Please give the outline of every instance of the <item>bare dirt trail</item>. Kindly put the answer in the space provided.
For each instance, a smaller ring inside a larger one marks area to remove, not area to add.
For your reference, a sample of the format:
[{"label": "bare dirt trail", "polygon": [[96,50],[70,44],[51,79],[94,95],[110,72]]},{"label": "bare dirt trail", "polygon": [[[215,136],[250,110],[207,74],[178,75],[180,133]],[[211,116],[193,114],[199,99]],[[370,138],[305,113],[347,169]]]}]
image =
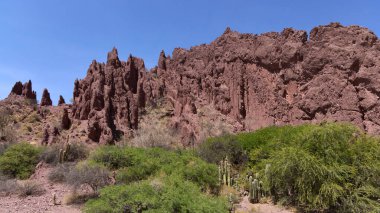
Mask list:
[{"label": "bare dirt trail", "polygon": [[[25,198],[19,198],[17,195],[13,195],[5,197],[0,197],[0,212],[3,213],[47,213],[45,212],[52,213],[58,212],[61,213],[80,213],[81,211],[78,206],[71,206],[63,204],[63,200],[64,196],[70,192],[70,187],[64,184],[56,183],[50,183],[48,180],[48,175],[52,168],[46,165],[42,165],[41,167],[37,169],[35,173],[29,180],[35,181],[41,185],[46,190],[45,193],[39,196],[29,196]],[[56,194],[57,203],[62,203],[59,205],[53,205],[53,194]]]},{"label": "bare dirt trail", "polygon": [[235,211],[237,213],[292,213],[295,212],[290,210],[283,208],[285,207],[277,206],[272,204],[264,203],[265,204],[260,203],[254,204],[250,203],[247,196],[245,196],[242,201],[237,207]]}]

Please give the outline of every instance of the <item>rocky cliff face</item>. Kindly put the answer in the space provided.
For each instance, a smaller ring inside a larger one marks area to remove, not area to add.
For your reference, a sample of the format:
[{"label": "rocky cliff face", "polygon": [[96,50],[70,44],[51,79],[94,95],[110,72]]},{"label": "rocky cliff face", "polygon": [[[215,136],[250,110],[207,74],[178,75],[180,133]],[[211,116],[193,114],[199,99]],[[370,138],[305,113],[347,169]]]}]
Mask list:
[{"label": "rocky cliff face", "polygon": [[201,128],[196,120],[199,116],[198,109],[205,105],[211,105],[218,111],[235,121],[235,131],[252,130],[272,125],[296,124],[306,122],[335,121],[344,121],[353,123],[371,133],[380,134],[380,104],[379,100],[380,90],[380,44],[375,35],[367,29],[356,26],[344,27],[336,22],[326,26],[320,26],[313,29],[308,37],[306,32],[288,28],[279,33],[266,33],[261,35],[241,34],[227,29],[224,34],[210,44],[193,47],[189,50],[178,48],[173,51],[172,57],[167,57],[164,52],[160,54],[157,67],[146,73],[142,59],[130,57],[127,62],[120,62],[115,49],[108,54],[107,64],[92,63],[84,80],[75,82],[74,97],[75,118],[89,120],[89,137],[95,141],[110,142],[119,134],[128,133],[130,129],[138,128],[139,109],[144,108],[147,103],[154,102],[162,97],[170,101],[173,111],[171,126],[178,129],[184,140],[197,139]]},{"label": "rocky cliff face", "polygon": [[80,81],[75,81],[73,112],[75,119],[88,120],[88,136],[91,140],[102,143],[111,143],[123,134],[128,134],[129,130],[138,129],[138,112],[139,108],[143,108],[145,103],[145,94],[142,87],[146,73],[143,60],[130,56],[127,62],[122,62],[119,60],[117,50],[114,48],[108,55],[107,63],[106,64],[93,61],[88,70],[86,78]]},{"label": "rocky cliff face", "polygon": [[[72,114],[74,119],[87,122],[87,138],[100,143],[113,143],[122,136],[131,136],[139,126],[139,121],[146,106],[155,105],[162,100],[169,103],[169,118],[168,128],[173,128],[180,134],[185,145],[199,140],[202,129],[199,118],[211,116],[201,110],[207,105],[227,119],[224,119],[233,126],[233,131],[253,130],[272,125],[298,124],[308,122],[317,123],[323,121],[340,121],[353,123],[372,134],[380,134],[380,43],[376,36],[368,29],[356,26],[343,27],[336,22],[325,26],[316,27],[309,33],[288,28],[279,33],[274,32],[257,35],[234,32],[228,28],[222,35],[210,44],[193,47],[189,49],[176,48],[170,57],[160,52],[157,66],[148,72],[145,68],[143,60],[130,56],[126,62],[120,61],[115,48],[108,55],[107,63],[92,62],[84,79],[75,81]],[[24,94],[24,86],[18,83],[11,92]]]}]

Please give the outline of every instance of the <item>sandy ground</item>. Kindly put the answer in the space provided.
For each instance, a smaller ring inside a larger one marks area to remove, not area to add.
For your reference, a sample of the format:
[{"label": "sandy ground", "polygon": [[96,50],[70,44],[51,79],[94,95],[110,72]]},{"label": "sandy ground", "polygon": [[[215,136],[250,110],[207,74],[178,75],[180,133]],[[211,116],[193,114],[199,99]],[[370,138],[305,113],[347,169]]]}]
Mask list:
[{"label": "sandy ground", "polygon": [[235,207],[237,207],[235,211],[237,213],[292,213],[295,211],[288,210],[283,207],[265,203],[261,204],[262,203],[253,204],[248,201],[248,197],[246,196],[245,196],[240,204]]},{"label": "sandy ground", "polygon": [[64,184],[53,184],[49,183],[48,179],[48,175],[52,168],[46,165],[42,165],[41,167],[37,169],[35,173],[30,179],[35,181],[40,184],[42,184],[42,186],[46,191],[45,193],[39,196],[31,196],[24,198],[20,198],[16,195],[13,195],[5,197],[0,197],[0,213],[43,213],[48,212],[71,213],[77,213],[81,212],[78,206],[70,206],[62,204],[60,205],[53,205],[52,197],[55,193],[57,198],[58,203],[63,203],[64,196],[70,192],[70,188]]}]

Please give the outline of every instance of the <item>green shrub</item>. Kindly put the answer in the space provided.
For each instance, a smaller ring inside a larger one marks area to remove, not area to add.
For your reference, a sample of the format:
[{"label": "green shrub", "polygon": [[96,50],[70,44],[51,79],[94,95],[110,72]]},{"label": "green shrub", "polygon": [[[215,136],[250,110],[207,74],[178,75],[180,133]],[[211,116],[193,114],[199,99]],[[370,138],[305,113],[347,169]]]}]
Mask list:
[{"label": "green shrub", "polygon": [[96,212],[100,213],[105,212],[109,213],[116,212],[143,212],[141,211],[153,212],[228,212],[226,200],[219,198],[209,196],[202,194],[197,185],[182,179],[180,176],[172,175],[165,177],[157,178],[134,183],[130,185],[119,185],[106,187],[100,191],[100,195],[98,199],[93,199],[86,203],[85,208],[85,212]]},{"label": "green shrub", "polygon": [[29,177],[34,171],[35,167],[39,161],[39,154],[41,153],[41,149],[37,147],[27,143],[19,143],[9,147],[0,157],[0,172],[11,177],[16,177],[21,179],[25,179]]},{"label": "green shrub", "polygon": [[116,179],[119,182],[125,183],[129,183],[140,180],[146,179],[153,174],[159,169],[159,165],[153,161],[152,160],[148,161],[148,160],[144,162],[140,162],[142,163],[128,168],[121,169],[117,174]]},{"label": "green shrub", "polygon": [[208,162],[217,164],[227,156],[235,165],[239,164],[243,164],[247,159],[246,153],[244,152],[243,147],[237,140],[236,136],[228,135],[223,136],[214,138],[210,138],[201,144],[198,148],[198,153],[200,157]]},{"label": "green shrub", "polygon": [[[380,143],[378,138],[368,136],[364,134],[354,126],[342,123],[325,123],[317,125],[308,124],[297,126],[271,127],[262,129],[252,133],[243,133],[235,136],[249,154],[249,166],[254,172],[264,176],[264,185],[271,193],[275,201],[296,206],[307,212],[380,212],[380,206],[380,162]],[[266,172],[265,166],[270,165]]]},{"label": "green shrub", "polygon": [[217,194],[219,191],[220,187],[218,177],[216,174],[218,174],[218,169],[216,165],[210,164],[198,159],[197,159],[190,162],[184,167],[183,171],[182,171],[185,179],[197,184],[201,186],[201,190],[204,191],[211,190],[212,194]]},{"label": "green shrub", "polygon": [[98,149],[90,156],[90,161],[96,164],[99,164],[110,169],[118,169],[116,177],[117,182],[126,184],[141,180],[144,180],[159,173],[164,173],[168,175],[175,174],[181,175],[185,179],[197,184],[204,190],[209,190],[215,194],[219,192],[218,173],[217,166],[205,162],[191,153],[186,151],[178,151],[176,152],[162,149],[162,148],[142,148],[122,147],[124,148],[104,146]]},{"label": "green shrub", "polygon": [[133,162],[132,156],[128,155],[130,154],[124,151],[126,150],[115,146],[103,146],[94,151],[90,157],[92,161],[103,165],[110,169],[117,169],[130,166],[134,163]]}]

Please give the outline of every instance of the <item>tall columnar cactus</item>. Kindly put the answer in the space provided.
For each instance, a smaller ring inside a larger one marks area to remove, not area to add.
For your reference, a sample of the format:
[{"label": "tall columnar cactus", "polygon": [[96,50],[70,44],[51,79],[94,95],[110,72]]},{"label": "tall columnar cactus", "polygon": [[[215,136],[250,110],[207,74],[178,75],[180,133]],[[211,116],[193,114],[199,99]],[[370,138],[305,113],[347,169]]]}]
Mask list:
[{"label": "tall columnar cactus", "polygon": [[227,161],[227,182],[228,186],[231,186],[231,180],[232,182],[231,177],[231,166]]},{"label": "tall columnar cactus", "polygon": [[219,170],[219,180],[221,184],[225,185],[232,186],[233,182],[232,174],[231,169],[231,165],[228,160],[228,157],[224,158],[226,159],[220,161]]},{"label": "tall columnar cactus", "polygon": [[263,186],[263,182],[259,180],[259,175],[257,172],[254,179],[251,175],[248,177],[249,195],[249,201],[253,203],[258,203],[260,200],[264,195]]},{"label": "tall columnar cactus", "polygon": [[253,186],[252,188],[253,177],[251,176],[250,175],[248,179],[249,191],[249,200],[252,201],[253,197]]},{"label": "tall columnar cactus", "polygon": [[259,198],[258,192],[259,192],[258,180],[256,179],[254,179],[254,181],[252,183],[253,192],[252,199],[253,202],[256,203],[258,202]]},{"label": "tall columnar cactus", "polygon": [[70,149],[70,143],[66,143],[64,147],[64,148],[59,150],[59,162],[62,163],[66,161],[67,160]]}]

